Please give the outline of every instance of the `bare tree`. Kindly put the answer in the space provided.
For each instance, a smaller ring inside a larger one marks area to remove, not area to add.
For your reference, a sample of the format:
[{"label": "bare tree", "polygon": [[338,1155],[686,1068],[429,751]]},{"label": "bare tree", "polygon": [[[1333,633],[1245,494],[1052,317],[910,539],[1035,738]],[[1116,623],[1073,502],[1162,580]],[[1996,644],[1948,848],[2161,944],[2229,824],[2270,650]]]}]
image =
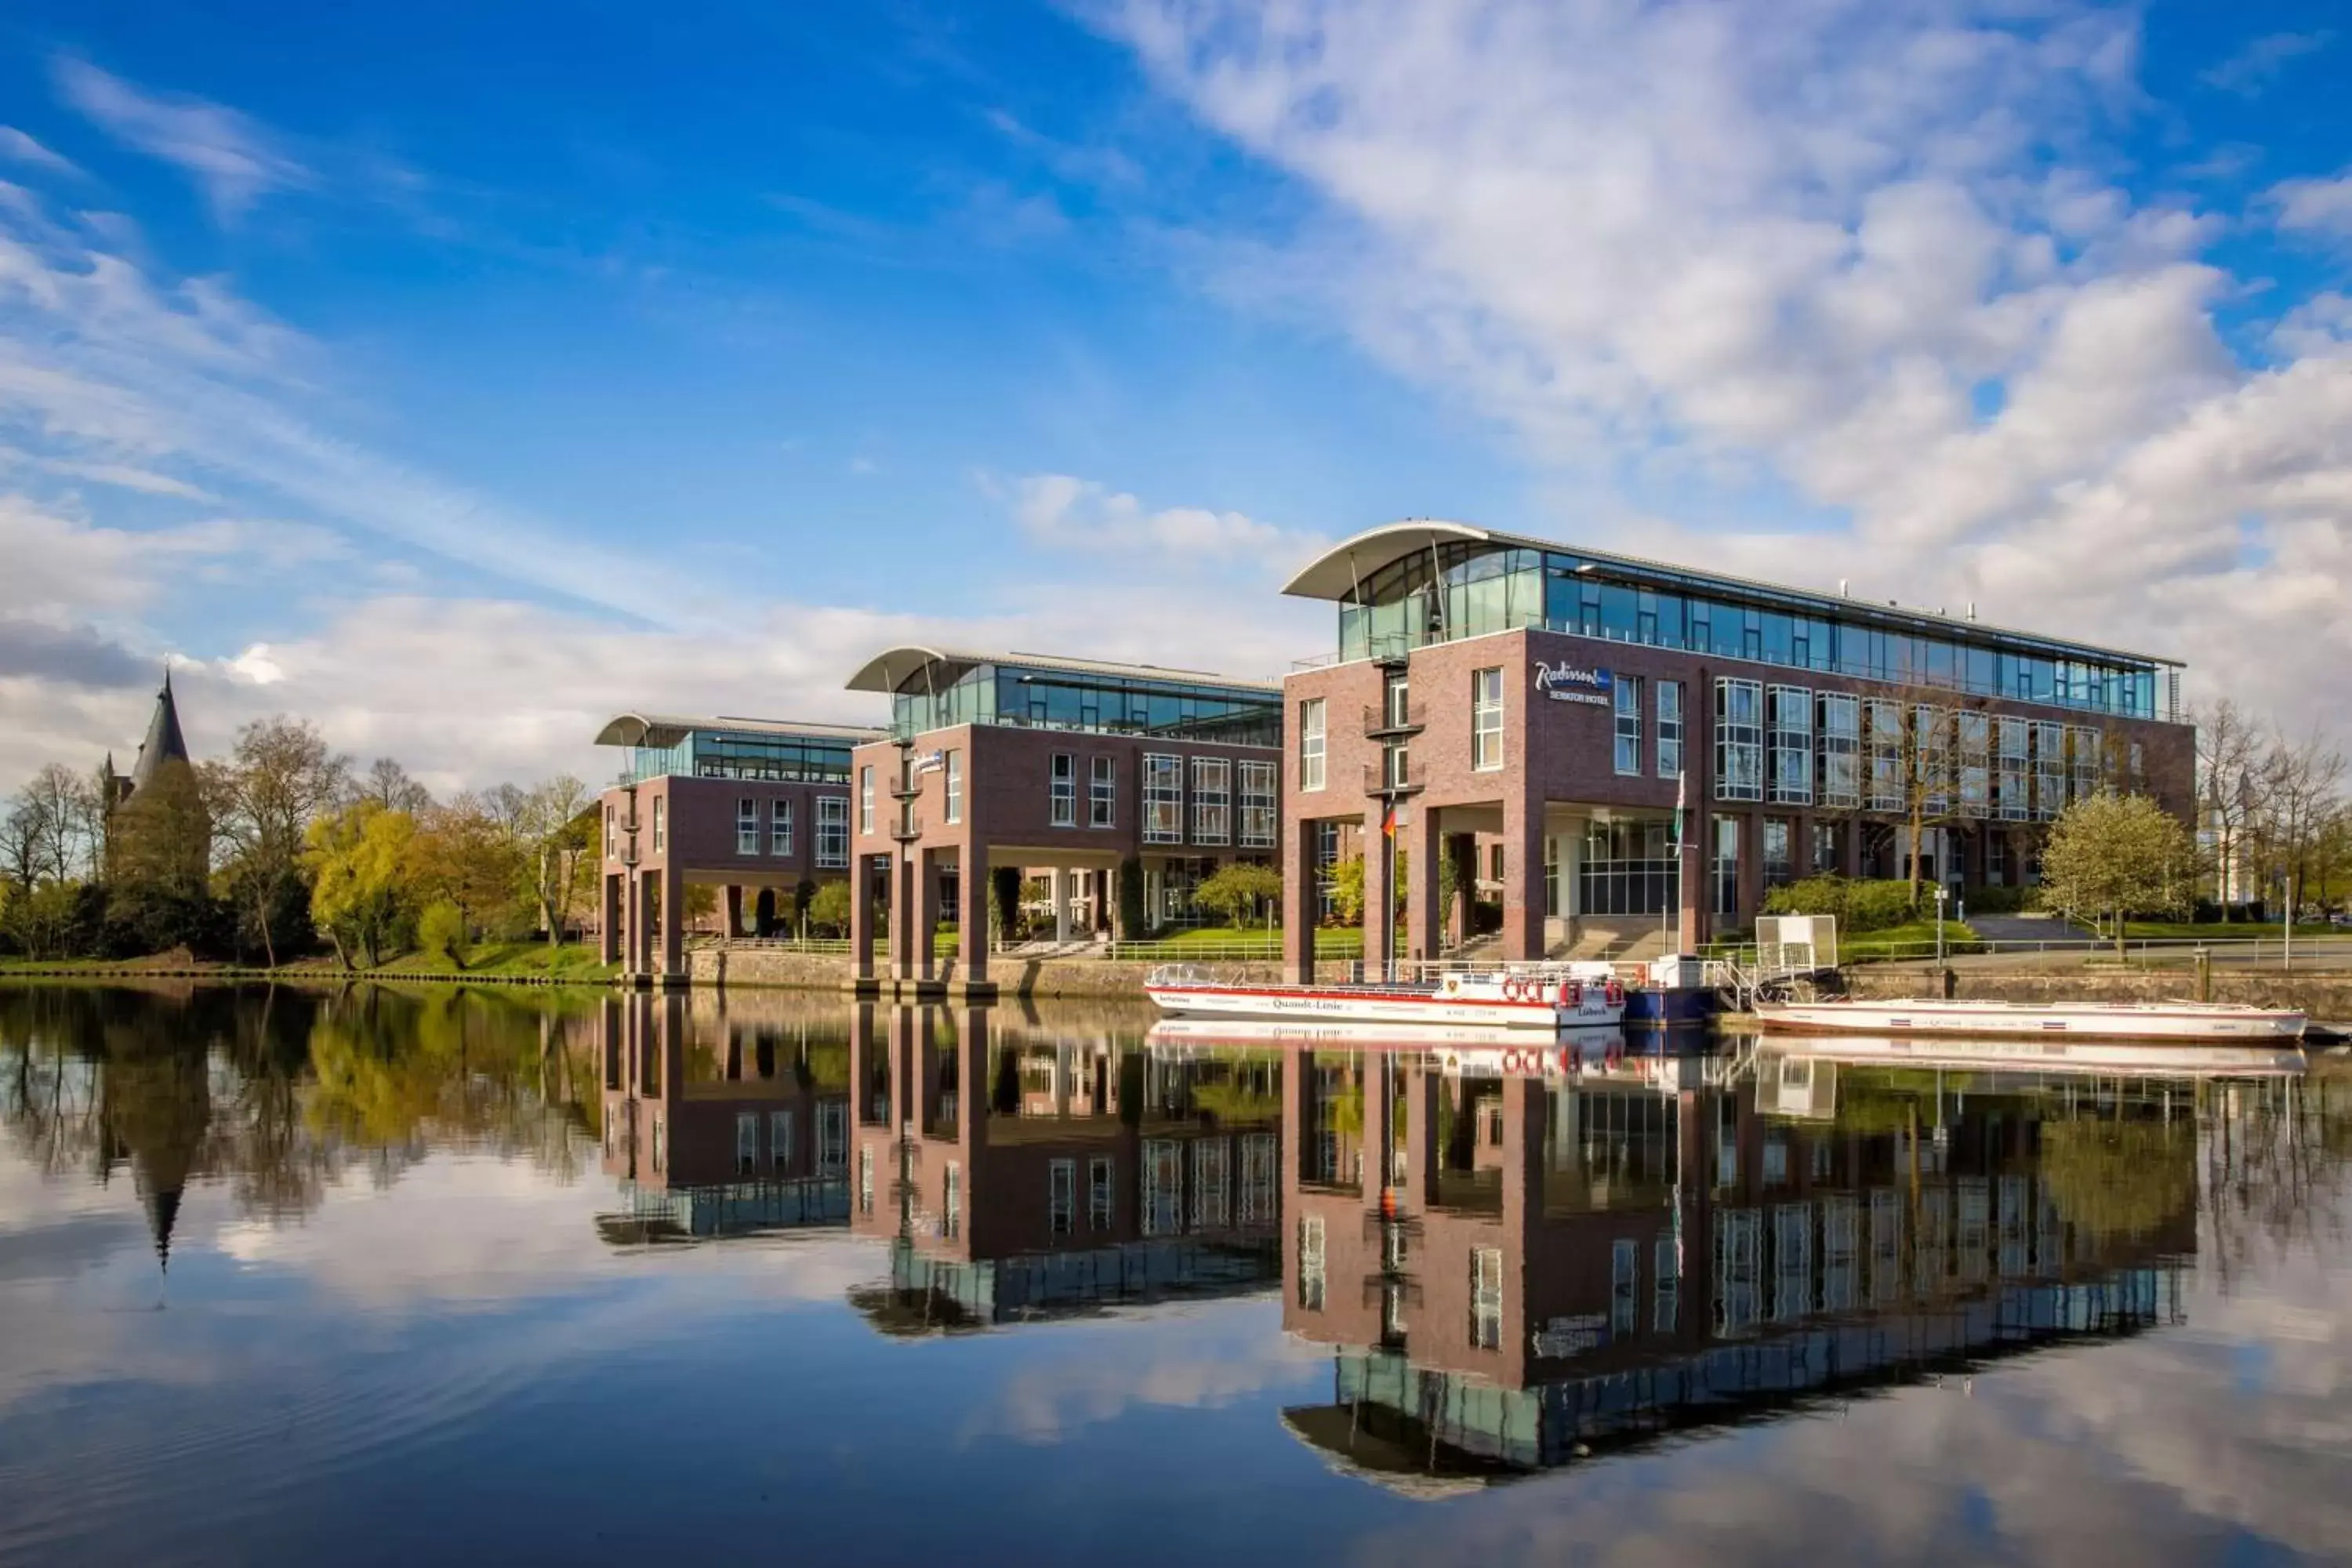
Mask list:
[{"label": "bare tree", "polygon": [[2293,920],[2300,889],[2305,885],[2323,837],[2342,809],[2341,789],[2347,764],[2345,754],[2315,726],[2301,739],[2292,739],[2283,731],[2273,735],[2260,769],[2254,835],[2260,846],[2266,881],[2288,900],[2287,919]]},{"label": "bare tree", "polygon": [[2210,708],[2191,715],[2197,728],[2197,782],[2200,825],[2207,837],[2215,897],[2224,921],[2229,921],[2237,886],[2247,868],[2248,840],[2263,794],[2261,784],[2265,748],[2256,726],[2226,697]]},{"label": "bare tree", "polygon": [[14,830],[29,840],[28,862],[33,880],[71,881],[94,873],[95,824],[98,807],[92,784],[61,764],[50,763],[40,770],[19,794],[17,810],[23,816]]},{"label": "bare tree", "polygon": [[594,842],[594,829],[588,814],[594,802],[583,782],[565,773],[541,784],[523,797],[519,823],[527,841],[533,895],[551,945],[560,945],[570,917],[578,883],[580,858]]},{"label": "bare tree", "polygon": [[312,820],[331,809],[346,795],[350,759],[332,752],[316,728],[307,721],[279,715],[247,724],[240,732],[230,762],[208,767],[205,776],[216,828],[242,864],[245,910],[259,929],[268,963],[276,966],[273,916],[300,868],[304,834]]},{"label": "bare tree", "polygon": [[364,774],[359,776],[354,786],[357,797],[373,801],[388,810],[421,816],[434,805],[430,793],[409,775],[398,760],[384,755],[374,760]]}]

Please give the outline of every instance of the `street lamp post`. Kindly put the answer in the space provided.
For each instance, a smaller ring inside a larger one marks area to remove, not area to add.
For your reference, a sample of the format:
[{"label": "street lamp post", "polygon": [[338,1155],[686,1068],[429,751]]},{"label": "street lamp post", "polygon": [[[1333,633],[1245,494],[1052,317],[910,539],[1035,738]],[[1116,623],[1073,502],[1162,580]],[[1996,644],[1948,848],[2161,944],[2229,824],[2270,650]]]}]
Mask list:
[{"label": "street lamp post", "polygon": [[1936,960],[1939,966],[1945,960],[1944,909],[1949,896],[1948,888],[1939,882],[1934,889],[1937,910],[1936,922]]}]

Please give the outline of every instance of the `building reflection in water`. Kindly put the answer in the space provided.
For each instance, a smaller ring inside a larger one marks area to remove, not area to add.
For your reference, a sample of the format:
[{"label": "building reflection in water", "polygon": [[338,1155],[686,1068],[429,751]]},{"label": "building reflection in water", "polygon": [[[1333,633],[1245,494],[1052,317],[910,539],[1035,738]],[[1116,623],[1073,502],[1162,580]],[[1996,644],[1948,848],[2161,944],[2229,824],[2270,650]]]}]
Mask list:
[{"label": "building reflection in water", "polygon": [[[1286,1101],[1285,1328],[1336,1348],[1331,1399],[1284,1411],[1288,1428],[1341,1466],[1412,1494],[1439,1494],[1699,1428],[1752,1419],[2063,1342],[2118,1337],[2179,1320],[2183,1268],[2198,1248],[2195,1111],[2210,1088],[2174,1079],[1856,1068],[1792,1052],[1632,1055],[1571,1076],[1450,1071],[1439,1057],[1307,1051]],[[2277,1076],[2276,1058],[2241,1066]]]}]

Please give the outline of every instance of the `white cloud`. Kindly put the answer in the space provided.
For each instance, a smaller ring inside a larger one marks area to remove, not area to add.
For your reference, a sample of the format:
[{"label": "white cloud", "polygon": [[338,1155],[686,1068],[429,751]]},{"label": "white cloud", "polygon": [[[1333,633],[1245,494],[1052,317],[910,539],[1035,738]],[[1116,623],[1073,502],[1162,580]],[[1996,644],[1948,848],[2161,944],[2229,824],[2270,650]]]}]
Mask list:
[{"label": "white cloud", "polygon": [[241,112],[195,97],[152,95],[81,59],[62,56],[53,65],[59,92],[68,104],[124,144],[181,167],[197,182],[220,219],[233,222],[266,194],[310,186],[316,177],[266,129]]},{"label": "white cloud", "polygon": [[2333,31],[2320,30],[2307,33],[2280,32],[2256,37],[2223,60],[2201,74],[2200,79],[2208,85],[2248,98],[2257,97],[2273,82],[2290,62],[2325,48],[2334,40]]},{"label": "white cloud", "polygon": [[[2334,692],[2347,643],[2334,616],[2255,658],[2242,630],[2267,608],[2352,596],[2338,497],[2352,479],[2352,452],[2313,410],[2336,408],[2352,362],[2246,367],[2227,348],[2213,311],[2249,296],[2204,254],[2223,231],[2219,215],[2137,200],[2108,174],[2122,120],[2139,109],[2135,14],[2085,5],[1867,6],[1818,0],[1768,6],[1340,4],[1112,0],[1092,12],[1174,99],[1317,198],[1288,227],[1187,237],[1177,252],[1231,298],[1339,319],[1370,354],[1498,420],[1577,498],[1546,531],[1822,586],[1838,577],[1910,603],[1981,602],[1989,618],[2192,656],[2223,680],[2252,679],[2267,700],[2315,709]],[[2280,186],[2281,221],[2315,226],[2336,219],[2333,182]],[[1679,521],[1608,496],[1691,497]]]},{"label": "white cloud", "polygon": [[[1091,551],[1156,555],[1175,563],[1199,565],[1243,559],[1278,568],[1297,563],[1325,542],[1315,535],[1289,532],[1236,511],[1192,507],[1150,509],[1133,494],[1117,491],[1099,482],[1060,474],[1040,474],[1013,479],[1008,499],[1016,521],[1027,536],[1037,543]],[[982,476],[983,489],[999,489],[992,479]]]},{"label": "white cloud", "polygon": [[79,175],[81,172],[73,163],[22,131],[11,126],[0,125],[0,159],[37,168],[54,174]]},{"label": "white cloud", "polygon": [[2352,173],[2337,178],[2305,178],[2282,182],[2272,187],[2267,195],[2274,206],[2278,226],[2292,233],[2352,239]]}]

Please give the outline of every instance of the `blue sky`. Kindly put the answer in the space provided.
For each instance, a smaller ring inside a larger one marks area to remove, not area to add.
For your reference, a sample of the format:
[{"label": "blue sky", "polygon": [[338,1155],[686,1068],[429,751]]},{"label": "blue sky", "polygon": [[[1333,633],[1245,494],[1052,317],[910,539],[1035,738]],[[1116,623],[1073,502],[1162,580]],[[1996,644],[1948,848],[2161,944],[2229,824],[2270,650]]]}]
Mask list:
[{"label": "blue sky", "polygon": [[[397,751],[443,788],[600,763],[581,737],[626,706],[856,718],[838,682],[878,643],[916,636],[1270,672],[1328,642],[1328,616],[1274,595],[1284,567],[1322,541],[1402,515],[1444,515],[1935,603],[2188,653],[2207,680],[2298,725],[2320,715],[2343,656],[2351,316],[2352,130],[2339,90],[2352,49],[2326,5],[1870,5],[1819,0],[1778,6],[1179,3],[360,8],[30,3],[0,28],[0,542],[21,568],[0,590],[0,781],[135,741],[157,660],[182,659],[196,749],[276,708],[308,712],[355,753]],[[2284,655],[2247,627],[2311,626]]]}]

